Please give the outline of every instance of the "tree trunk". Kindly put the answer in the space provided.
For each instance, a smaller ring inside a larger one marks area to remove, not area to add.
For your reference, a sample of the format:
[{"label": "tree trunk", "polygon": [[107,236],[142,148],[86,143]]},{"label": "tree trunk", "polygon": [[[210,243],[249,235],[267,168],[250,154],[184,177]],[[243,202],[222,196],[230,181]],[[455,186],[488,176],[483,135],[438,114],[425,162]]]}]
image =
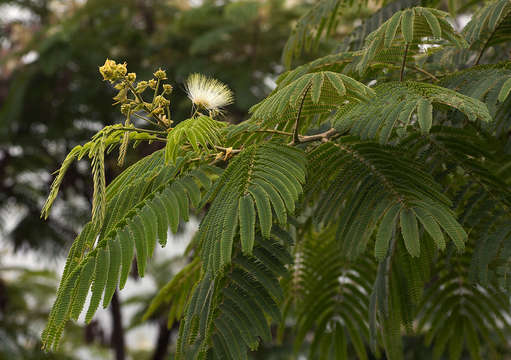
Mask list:
[{"label": "tree trunk", "polygon": [[125,360],[124,336],[124,332],[122,324],[122,317],[118,295],[117,290],[113,295],[110,308],[112,315],[112,324],[111,345],[115,354],[115,360]]},{"label": "tree trunk", "polygon": [[169,346],[171,332],[174,327],[171,329],[167,329],[167,319],[163,316],[159,321],[159,327],[158,337],[155,349],[152,360],[164,360],[167,354],[168,344]]}]

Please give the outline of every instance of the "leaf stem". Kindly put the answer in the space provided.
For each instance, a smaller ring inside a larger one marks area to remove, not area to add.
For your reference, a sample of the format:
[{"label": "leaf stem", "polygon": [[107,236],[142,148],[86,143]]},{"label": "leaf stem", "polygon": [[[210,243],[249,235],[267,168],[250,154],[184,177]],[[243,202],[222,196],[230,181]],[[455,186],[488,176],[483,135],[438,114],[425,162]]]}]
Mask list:
[{"label": "leaf stem", "polygon": [[297,116],[295,122],[293,129],[293,139],[291,144],[295,144],[300,142],[299,137],[298,130],[299,132],[299,122],[302,110],[306,96],[308,92],[312,85],[312,83],[307,86],[307,87],[304,91],[301,101]]},{"label": "leaf stem", "polygon": [[150,134],[167,135],[167,132],[163,131],[154,130],[146,129],[131,127],[121,127],[119,128],[120,130],[129,131],[144,132]]},{"label": "leaf stem", "polygon": [[241,149],[235,149],[223,147],[215,145],[213,145],[214,148],[218,150],[225,151],[223,152],[228,152],[233,154],[238,153],[242,151]]},{"label": "leaf stem", "polygon": [[[262,132],[271,133],[288,136],[293,136],[293,133],[289,132],[272,129],[260,129],[256,130],[253,131],[257,132]],[[244,132],[252,132],[248,130]]]},{"label": "leaf stem", "polygon": [[153,125],[157,125],[157,124],[149,119],[134,112],[132,114],[138,118],[139,118],[147,122],[148,122]]},{"label": "leaf stem", "polygon": [[433,80],[435,81],[439,81],[439,79],[434,75],[424,69],[421,68],[414,65],[406,65],[406,67],[408,67],[417,71],[424,74],[429,77]]},{"label": "leaf stem", "polygon": [[478,65],[484,53],[488,46],[490,41],[493,37],[498,28],[497,24],[494,29],[491,33],[485,42],[475,62],[474,61],[474,66]]},{"label": "leaf stem", "polygon": [[318,140],[323,142],[327,141],[334,136],[337,135],[337,131],[335,128],[331,128],[325,132],[313,135],[305,136],[299,136],[300,142],[301,143],[307,142],[318,141]]},{"label": "leaf stem", "polygon": [[404,78],[404,73],[406,62],[407,53],[408,53],[409,44],[406,44],[404,52],[404,54],[401,68],[400,77],[400,82],[402,82]]},{"label": "leaf stem", "polygon": [[157,122],[154,122],[146,118],[142,117],[141,118],[150,123],[154,125],[163,129],[163,127],[158,123],[159,119],[155,116],[147,106],[140,95],[141,94],[138,94],[133,86],[129,81],[125,80],[125,82],[130,90],[142,105],[145,111],[151,115],[156,121]]}]

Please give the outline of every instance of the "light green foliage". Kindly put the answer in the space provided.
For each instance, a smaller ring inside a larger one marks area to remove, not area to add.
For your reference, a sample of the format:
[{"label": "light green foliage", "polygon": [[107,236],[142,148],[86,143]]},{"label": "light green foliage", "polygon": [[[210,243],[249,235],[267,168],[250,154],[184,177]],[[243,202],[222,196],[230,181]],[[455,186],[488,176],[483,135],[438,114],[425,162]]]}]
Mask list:
[{"label": "light green foliage", "polygon": [[[146,261],[151,255],[158,236],[156,231],[150,230],[160,227],[176,232],[180,219],[188,219],[189,203],[195,203],[201,196],[201,189],[207,190],[211,182],[205,180],[217,171],[207,166],[187,171],[180,176],[177,172],[180,168],[165,166],[163,150],[158,152],[129,168],[106,189],[107,204],[106,202],[107,216],[99,233],[92,223],[87,224],[71,248],[56,302],[43,338],[47,347],[56,346],[61,332],[68,318],[77,318],[83,306],[88,288],[92,282],[92,296],[85,320],[90,322],[103,296],[103,307],[107,306],[116,287],[123,288],[130,270],[135,250],[139,274],[143,277]],[[94,276],[89,269],[91,261],[95,266]],[[111,188],[115,190],[118,186],[123,190],[113,195]],[[163,208],[165,212],[163,216],[153,216]],[[69,291],[75,293],[71,300],[66,297]],[[182,185],[193,181],[195,187]],[[80,281],[74,278],[80,274]]]},{"label": "light green foliage", "polygon": [[470,44],[472,49],[479,50],[483,49],[491,45],[495,45],[509,40],[510,36],[508,28],[511,20],[511,3],[507,0],[499,0],[497,1],[489,2],[479,11],[475,14],[463,30],[464,35]]},{"label": "light green foliage", "polygon": [[[370,102],[356,105],[339,112],[333,119],[334,126],[341,132],[347,131],[364,139],[373,139],[378,138],[379,142],[383,144],[389,141],[396,127],[405,127],[411,123],[416,123],[423,133],[428,133],[432,125],[433,109],[433,104],[456,109],[462,112],[472,121],[479,119],[490,124],[492,118],[485,104],[480,101],[445,88],[430,84],[407,81],[408,82],[391,82],[378,85],[375,89],[377,95]],[[417,121],[413,121],[415,112],[417,116]]]},{"label": "light green foliage", "polygon": [[[413,257],[420,254],[419,234],[417,228],[419,221],[435,240],[441,250],[445,245],[441,229],[452,239],[458,249],[462,250],[467,237],[465,231],[461,228],[448,208],[450,202],[441,192],[441,187],[421,167],[419,163],[402,155],[397,149],[387,148],[371,142],[362,142],[353,138],[334,144],[328,143],[320,146],[310,154],[311,173],[318,174],[312,183],[309,191],[312,201],[318,203],[315,214],[319,224],[337,224],[338,229],[336,236],[340,242],[339,246],[347,257],[356,257],[363,254],[376,228],[378,229],[376,237],[375,254],[381,260],[386,253],[392,237],[401,232],[405,240],[407,250]],[[357,192],[349,191],[356,186]]]},{"label": "light green foliage", "polygon": [[511,70],[508,62],[502,62],[497,64],[481,65],[472,67],[468,69],[454,73],[442,79],[441,85],[455,90],[463,94],[479,100],[486,104],[490,113],[494,121],[487,125],[496,132],[497,136],[503,135],[511,125],[511,119],[507,115],[511,105],[511,100],[508,96],[508,92],[511,79]]},{"label": "light green foliage", "polygon": [[266,239],[256,235],[256,245],[253,250],[253,256],[243,255],[239,246],[235,246],[232,266],[216,279],[210,271],[206,271],[202,278],[197,284],[180,325],[180,333],[176,358],[178,359],[211,357],[215,359],[247,359],[247,349],[257,349],[260,337],[263,341],[271,341],[270,320],[280,322],[282,318],[279,306],[283,299],[284,295],[277,278],[288,275],[285,266],[293,260],[287,249],[291,245],[285,237],[281,238],[280,233],[277,228],[270,238]]},{"label": "light green foliage", "polygon": [[[243,252],[251,255],[254,242],[254,236],[256,227],[260,228],[263,234],[268,235],[268,224],[272,223],[271,211],[268,211],[268,203],[262,206],[262,202],[269,202],[275,213],[277,219],[282,225],[286,225],[288,214],[294,214],[296,204],[302,191],[302,185],[305,181],[305,166],[306,158],[304,152],[292,147],[271,143],[259,145],[253,145],[246,148],[231,162],[215,185],[205,197],[205,201],[213,200],[207,214],[200,225],[199,236],[205,269],[210,269],[214,275],[231,261],[233,242],[236,235],[238,222]],[[256,223],[256,205],[258,218]]]},{"label": "light green foliage", "polygon": [[121,130],[122,125],[115,125],[106,127],[96,134],[91,141],[83,145],[79,145],[72,149],[57,172],[57,174],[51,188],[50,193],[44,206],[41,215],[47,218],[54,201],[58,193],[60,185],[66,172],[73,161],[82,159],[86,155],[92,159],[92,170],[94,182],[93,210],[94,220],[101,221],[105,214],[104,204],[105,198],[104,151],[111,151],[122,143],[125,133],[129,136],[128,140],[137,142],[145,140],[151,141],[157,138],[150,134],[131,132],[127,133]]},{"label": "light green foliage", "polygon": [[194,117],[181,122],[167,135],[167,142],[165,150],[165,158],[167,163],[175,163],[176,158],[180,151],[180,147],[186,144],[190,146],[197,155],[210,152],[208,146],[221,145],[221,135],[220,131],[225,125],[225,123],[213,120],[209,117],[202,115],[203,116]]},{"label": "light green foliage", "polygon": [[[418,44],[442,44],[446,42],[452,46],[461,47],[468,47],[467,42],[463,37],[456,33],[446,18],[448,14],[438,10],[434,9],[418,7],[408,9],[396,12],[393,16],[374,31],[366,37],[364,48],[360,51],[360,59],[355,67],[361,73],[365,71],[368,65],[373,59],[387,61],[385,53],[393,48],[398,50],[404,50],[407,57],[412,53],[419,52]],[[381,52],[383,57],[378,58]],[[393,61],[390,56],[388,60]],[[402,60],[403,55],[399,56]]]},{"label": "light green foliage", "polygon": [[[200,218],[199,230],[189,246],[189,263],[159,291],[145,315],[145,320],[167,308],[169,326],[180,320],[176,359],[244,359],[263,342],[273,342],[272,324],[280,325],[278,338],[293,338],[296,357],[306,353],[309,359],[387,358],[395,360],[418,354],[417,341],[424,339],[432,358],[487,358],[505,352],[511,331],[508,293],[511,288],[511,230],[510,83],[509,62],[472,66],[496,42],[486,41],[482,48],[472,46],[481,38],[472,24],[460,34],[456,34],[441,10],[417,6],[416,2],[399,1],[379,10],[356,34],[368,34],[360,50],[354,38],[346,40],[349,52],[331,53],[282,74],[274,91],[251,109],[251,118],[240,124],[227,124],[198,112],[175,127],[161,114],[157,118],[161,131],[134,130],[148,139],[166,142],[164,147],[129,167],[106,188],[100,181],[104,150],[123,142],[125,129],[117,128],[115,140],[102,131],[86,149],[74,149],[57,176],[48,205],[54,200],[62,176],[71,161],[87,153],[94,158],[93,174],[98,177],[95,212],[71,247],[58,295],[43,337],[47,349],[56,346],[67,320],[79,317],[90,288],[92,295],[86,319],[90,320],[102,298],[106,307],[116,287],[123,288],[135,255],[141,277],[158,241],[165,246],[167,230],[174,231],[193,214]],[[349,2],[321,1],[300,20],[283,54],[289,63],[302,49],[308,49],[326,33],[334,32],[340,8],[349,9]],[[507,28],[507,3],[498,0],[479,10],[474,19],[484,19],[479,30],[493,29],[496,35]],[[469,63],[454,58],[448,68],[435,62],[436,54],[447,55],[454,45],[473,57]],[[123,75],[125,65],[106,63],[108,79]],[[145,113],[142,102],[131,110]],[[436,45],[427,51],[422,45]]]},{"label": "light green foliage", "polygon": [[355,103],[366,100],[374,95],[373,90],[348,76],[330,71],[323,71],[306,74],[291,82],[282,84],[267,98],[250,109],[252,116],[248,123],[254,122],[261,128],[272,128],[277,126],[283,129],[290,129],[297,117],[311,118],[326,114],[348,102]]}]

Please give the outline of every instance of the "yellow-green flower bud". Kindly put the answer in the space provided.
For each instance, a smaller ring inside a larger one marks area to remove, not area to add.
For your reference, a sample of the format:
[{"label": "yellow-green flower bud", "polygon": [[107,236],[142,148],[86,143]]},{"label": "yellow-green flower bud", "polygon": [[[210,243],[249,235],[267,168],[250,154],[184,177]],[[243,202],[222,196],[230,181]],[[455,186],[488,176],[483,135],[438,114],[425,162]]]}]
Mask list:
[{"label": "yellow-green flower bud", "polygon": [[166,72],[160,68],[160,69],[157,70],[154,74],[155,77],[160,80],[165,80],[166,78]]},{"label": "yellow-green flower bud", "polygon": [[172,93],[173,87],[169,84],[164,84],[163,87],[163,93],[168,95]]},{"label": "yellow-green flower bud", "polygon": [[162,107],[170,104],[170,101],[165,98],[161,95],[158,95],[154,100],[154,102],[153,103],[155,107]]},{"label": "yellow-green flower bud", "polygon": [[143,93],[146,89],[148,86],[148,82],[146,81],[140,81],[137,85],[135,90],[136,90],[137,93]]},{"label": "yellow-green flower bud", "polygon": [[148,83],[150,88],[154,90],[155,88],[156,90],[157,82],[157,81],[153,79],[150,79]]},{"label": "yellow-green flower bud", "polygon": [[127,71],[127,64],[125,63],[121,64],[118,64],[114,73],[115,79],[113,80],[119,80],[123,78],[126,75]]},{"label": "yellow-green flower bud", "polygon": [[108,80],[112,83],[119,80],[123,79],[127,72],[127,63],[118,64],[114,61],[106,58],[104,65],[98,68],[104,80]]},{"label": "yellow-green flower bud", "polygon": [[155,109],[151,112],[151,113],[155,115],[158,115],[163,113],[164,112],[163,108],[159,107]]},{"label": "yellow-green flower bud", "polygon": [[127,78],[130,83],[133,83],[136,79],[136,73],[128,73]]},{"label": "yellow-green flower bud", "polygon": [[128,104],[124,104],[122,105],[121,106],[121,113],[125,115],[129,115],[128,114],[130,110],[130,105]]},{"label": "yellow-green flower bud", "polygon": [[113,76],[116,69],[117,65],[114,60],[106,59],[104,65],[100,67],[99,66],[99,71],[103,77],[104,81],[108,80],[112,82]]}]

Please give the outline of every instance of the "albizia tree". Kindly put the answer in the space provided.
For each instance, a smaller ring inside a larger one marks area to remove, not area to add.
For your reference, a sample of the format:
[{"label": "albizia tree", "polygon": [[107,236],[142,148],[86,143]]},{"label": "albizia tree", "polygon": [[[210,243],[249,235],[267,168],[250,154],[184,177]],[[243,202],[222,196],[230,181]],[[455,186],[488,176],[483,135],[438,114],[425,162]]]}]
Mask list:
[{"label": "albizia tree", "polygon": [[[509,351],[510,320],[511,200],[510,110],[511,64],[503,62],[510,37],[511,1],[499,0],[479,8],[461,32],[456,32],[444,11],[402,1],[389,4],[343,41],[336,52],[281,74],[276,90],[251,109],[249,120],[233,126],[221,120],[224,107],[234,100],[227,85],[194,73],[184,86],[193,105],[190,119],[172,119],[171,87],[163,70],[156,71],[152,80],[140,81],[122,65],[108,59],[99,71],[119,92],[113,99],[126,119],[124,123],[105,127],[87,143],[72,150],[58,172],[42,215],[47,216],[68,167],[74,160],[90,157],[94,183],[93,214],[71,247],[56,300],[42,339],[47,350],[57,346],[67,320],[77,320],[91,291],[86,320],[90,321],[101,302],[107,307],[116,288],[124,287],[134,259],[140,277],[158,244],[166,246],[167,235],[193,214],[201,218],[199,230],[188,247],[189,264],[161,289],[145,316],[167,306],[170,326],[176,320],[180,321],[176,359],[243,359],[262,342],[273,342],[292,331],[297,353],[308,342],[309,359],[367,358],[369,352],[392,359],[403,359],[403,337],[423,339],[437,359],[447,353],[452,360],[467,355],[474,359],[497,357]],[[339,14],[350,7],[349,1],[322,0],[299,21],[284,50],[284,63],[289,66],[302,50],[314,49],[325,34],[335,33]],[[106,187],[104,166],[105,155],[118,148],[120,165],[130,146],[145,142],[161,142],[161,149],[137,161]],[[274,323],[281,331],[271,331]]]}]

